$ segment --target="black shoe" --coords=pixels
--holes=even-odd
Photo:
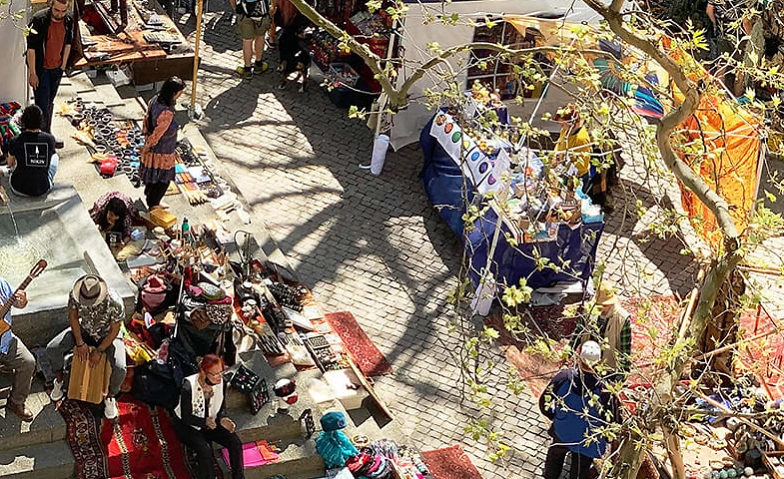
[[[57,149],[61,149],[64,147],[64,143],[63,140],[56,138],[55,139],[55,148]]]

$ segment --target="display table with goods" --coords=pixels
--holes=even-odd
[[[367,109],[382,90],[373,73],[359,56],[341,48],[339,39],[333,37],[325,31],[321,30],[315,33],[310,43],[310,49],[313,55],[313,60],[325,76],[328,94],[332,102],[341,109],[355,106]],[[388,50],[392,45],[391,36],[393,20],[383,9],[371,14],[361,2],[346,2],[340,9],[331,4],[316,5],[316,9],[344,30],[360,43],[366,44],[371,51],[382,58],[386,58]]]
[[[125,8],[125,0],[121,1],[119,14],[110,10],[106,3],[97,0],[86,5],[82,14],[83,22],[79,22],[83,52],[84,57],[75,64],[75,68],[113,67],[129,64],[131,68],[113,71],[110,77],[116,86],[131,81],[138,85],[162,81],[175,75],[188,80],[192,78],[194,55],[193,49],[174,23],[155,0],[127,0],[127,8]]]
[[[424,167],[420,175],[429,198],[455,233],[463,237],[471,266],[471,280],[477,285],[493,248],[491,269],[499,283],[516,284],[524,277],[532,288],[548,287],[561,282],[586,282],[592,274],[596,250],[604,225],[601,209],[582,193],[582,186],[564,164],[552,168],[534,150],[514,148],[520,133],[507,125],[500,124],[491,132],[476,123],[477,105],[473,103],[471,112],[453,115],[448,111],[439,111],[420,134],[420,145],[425,156]],[[474,191],[484,194],[492,193],[492,201],[481,201],[476,206],[477,216],[471,220],[474,226],[464,233],[465,204],[477,204]],[[558,269],[539,268],[537,258],[545,258]],[[491,105],[484,112],[492,110],[496,117],[501,118]]]
[[[220,324],[231,324],[232,337],[226,344],[234,347],[238,353],[261,350],[272,367],[290,363],[298,370],[318,369],[321,373],[307,387],[316,403],[339,401],[346,410],[360,408],[364,399],[370,396],[387,415],[391,415],[375,393],[366,376],[390,373],[391,368],[382,355],[362,331],[350,313],[324,314],[307,287],[296,280],[284,267],[252,258],[243,245],[253,242],[244,232],[231,233],[219,222],[196,226],[183,219],[186,234],[176,222],[170,226],[153,228],[151,237],[125,246],[136,251],[121,255],[142,292],[148,285],[146,278],[158,271],[174,271],[179,263],[190,264],[183,279],[174,274],[155,282],[174,285],[182,284],[182,295],[178,304],[186,310],[205,293],[227,305],[227,312],[214,312],[227,318]],[[187,343],[208,346],[216,339],[208,326],[212,318],[187,313],[178,317],[181,334],[192,337]],[[149,305],[138,314],[154,316],[168,309],[162,303]],[[241,249],[239,262],[229,261],[227,249]],[[150,318],[137,323],[148,325]],[[139,303],[145,307],[143,295]],[[158,291],[158,300],[164,296]]]
[[[704,390],[700,388],[689,390],[689,381],[684,381],[678,389],[683,399],[678,402],[683,405],[682,422],[679,427],[684,464],[688,479],[723,479],[739,477],[750,477],[759,479],[784,477],[783,442],[780,437],[784,431],[784,412],[781,408],[781,401],[771,401],[764,389],[750,375],[734,378],[735,386]],[[627,412],[645,406],[652,393],[648,386],[628,386],[620,396]],[[671,467],[667,459],[667,452],[660,447],[653,451],[652,458],[667,470]]]

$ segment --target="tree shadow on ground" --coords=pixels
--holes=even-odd
[[[675,207],[668,196],[664,196],[658,203],[649,189],[633,181],[622,179],[622,184],[615,188],[614,192],[618,201],[618,206],[613,214],[606,216],[606,224],[604,233],[628,240],[628,248],[613,248],[615,241],[609,243],[600,253],[624,255],[623,271],[617,272],[608,271],[616,282],[620,279],[622,283],[630,284],[632,289],[639,287],[641,294],[675,294],[684,298],[694,285],[698,265],[693,254],[680,254],[685,247],[680,238],[672,235],[662,238],[642,227],[635,229],[640,221],[637,212],[638,205],[650,211],[653,207],[670,210]],[[653,277],[646,279],[643,274],[643,285],[635,284],[627,279],[631,274],[638,275],[648,267],[647,263],[654,266],[663,276],[667,283],[656,282]],[[639,256],[635,250],[639,250],[643,256]]]
[[[365,301],[368,316],[354,314],[381,347],[395,371],[392,378],[378,380],[383,387],[390,380],[413,387],[424,401],[431,401],[435,407],[448,401],[460,404],[458,379],[441,371],[421,372],[423,357],[435,358],[435,364],[455,364],[450,352],[461,345],[446,331],[441,322],[449,308],[446,299],[462,260],[462,245],[429,203],[418,178],[422,165],[422,153],[416,145],[387,154],[386,169],[378,178],[357,166],[371,161],[372,133],[361,122],[348,119],[345,110],[337,110],[313,79],[306,92],[300,94],[293,88],[276,90],[280,76],[270,72],[246,82],[220,80],[220,75],[231,75],[224,52],[232,51],[231,62],[239,59],[239,40],[232,24],[222,16],[205,33],[205,43],[219,56],[203,58],[202,69],[211,77],[213,93],[217,92],[204,109],[209,121],[202,131],[209,143],[229,141],[231,148],[213,147],[222,162],[246,168],[252,176],[297,183],[297,190],[271,194],[244,191],[247,198],[261,218],[275,218],[275,200],[287,195],[292,205],[300,196],[302,215],[287,211],[286,220],[297,223],[287,226],[285,234],[274,236],[281,249],[292,257],[298,277],[310,286],[318,285],[322,297],[331,296],[347,276],[360,275],[375,288],[355,293],[368,295],[353,301],[359,305]],[[282,144],[278,129],[295,127],[304,141]],[[375,337],[371,332],[387,330],[386,322],[402,325],[398,336]],[[265,102],[279,104],[284,114],[265,110]],[[266,54],[272,70],[277,64],[277,52]],[[520,457],[515,465],[530,464],[531,458]],[[437,419],[423,418],[421,428],[425,428]],[[329,186],[320,183],[319,173],[329,177]],[[396,298],[407,297],[407,304],[395,304]],[[473,409],[458,407],[470,417]]]

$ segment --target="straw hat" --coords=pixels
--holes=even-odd
[[[595,298],[595,304],[599,306],[606,306],[618,303],[618,299],[615,293],[615,289],[610,283],[606,282],[602,282],[599,287],[596,293]]]
[[[89,274],[80,278],[75,282],[72,293],[73,298],[80,304],[86,306],[91,306],[100,303],[106,298],[108,291],[106,281],[95,275]]]

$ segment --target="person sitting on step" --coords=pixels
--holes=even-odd
[[[32,421],[34,417],[33,413],[26,407],[25,403],[31,388],[31,383],[36,367],[36,360],[21,340],[9,328],[0,338],[0,366],[8,371],[13,371],[14,377],[12,390],[7,403],[7,409],[14,413],[24,421]],[[28,301],[25,291],[14,292],[7,280],[0,276],[0,304],[5,305],[6,301],[11,301],[11,306],[21,309],[27,307]],[[3,319],[10,325],[13,324],[10,309]]]
[[[111,369],[108,394],[104,401],[106,419],[116,419],[118,412],[115,398],[126,375],[126,352],[123,340],[119,334],[125,315],[122,300],[117,292],[107,286],[106,282],[96,275],[88,274],[77,280],[69,296],[68,306],[70,326],[50,341],[46,348],[48,358],[56,375],[51,396],[53,402],[59,401],[64,396],[63,389],[64,382],[63,378],[64,360],[65,355],[72,351],[83,361],[89,361],[90,368],[96,366],[105,354]]]
[[[184,378],[179,404],[176,406],[173,417],[173,426],[180,441],[196,453],[198,464],[197,479],[214,479],[213,457],[212,441],[228,448],[232,479],[244,479],[244,463],[242,443],[235,431],[235,423],[225,415],[225,403],[226,385],[223,379],[224,364],[221,358],[213,354],[206,354],[201,361],[198,373]]]
[[[10,140],[8,147],[8,166],[13,169],[9,182],[13,193],[20,196],[35,197],[45,195],[54,187],[54,177],[58,168],[59,158],[55,151],[55,137],[51,134],[41,130],[44,119],[42,111],[37,105],[29,105],[23,112],[21,119],[23,132]]]

